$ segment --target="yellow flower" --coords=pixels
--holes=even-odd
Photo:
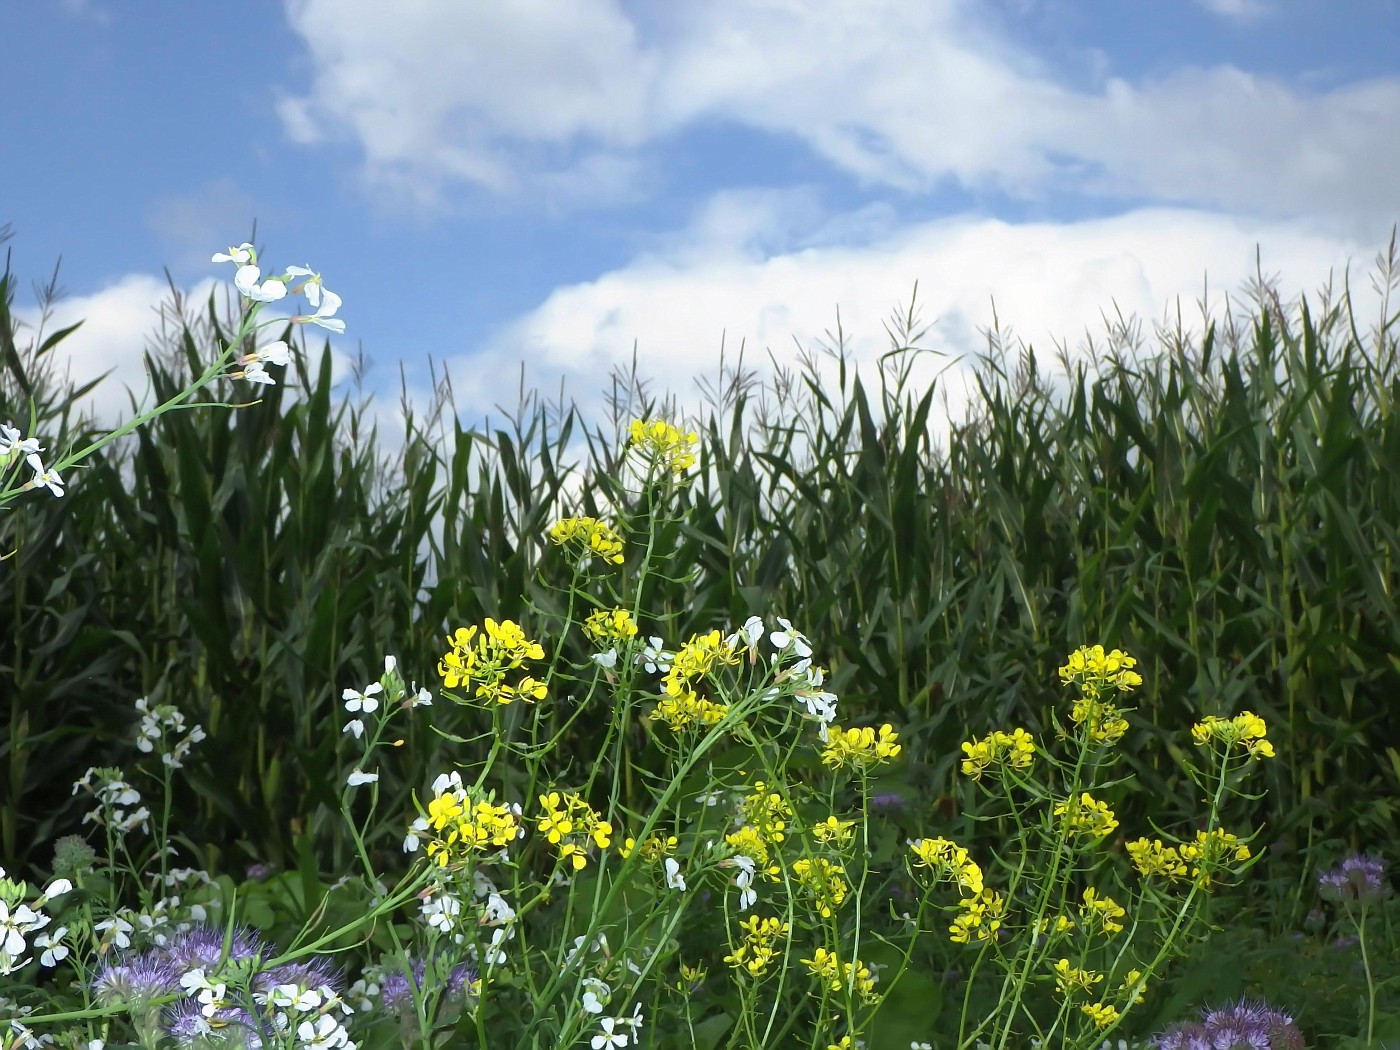
[[[993,890],[984,889],[974,896],[962,898],[960,908],[949,928],[950,940],[954,943],[967,943],[973,938],[984,941],[993,939],[1001,927],[1005,911],[1005,900]]]
[[[625,641],[637,635],[638,626],[627,609],[615,608],[610,610],[598,610],[589,615],[583,623],[583,631],[593,642],[614,641]]]
[[[1122,988],[1135,1003],[1141,1003],[1145,996],[1146,982],[1141,971],[1136,969],[1131,969],[1122,983]]]
[[[1081,991],[1086,992],[1091,990],[1093,986],[1103,980],[1103,975],[1095,971],[1074,967],[1068,959],[1062,958],[1054,966],[1057,990],[1063,997],[1068,998]]]
[[[542,815],[536,818],[537,827],[556,848],[560,860],[569,863],[576,872],[586,867],[588,847],[595,846],[602,851],[611,844],[612,826],[580,796],[571,792],[551,792],[538,796]]]
[[[1240,747],[1253,759],[1276,757],[1273,745],[1266,739],[1267,727],[1262,718],[1247,710],[1231,719],[1209,716],[1192,728],[1192,735],[1196,744],[1202,747],[1215,741],[1225,752],[1234,747]]]
[[[1176,848],[1164,845],[1160,839],[1152,840],[1141,838],[1125,846],[1135,868],[1144,877],[1158,876],[1173,880],[1187,876],[1187,868]]]
[[[983,875],[979,866],[971,860],[967,850],[947,839],[946,838],[920,839],[911,843],[910,848],[915,857],[915,866],[930,868],[938,881],[949,881],[955,883],[963,894],[976,896],[984,890]]]
[[[819,842],[843,845],[849,842],[853,837],[854,821],[842,821],[833,815],[814,825],[812,829],[813,835]]]
[[[551,541],[560,546],[572,545],[582,552],[615,564],[622,564],[624,560],[622,539],[611,526],[594,517],[568,517],[560,520],[550,527],[548,534]]]
[[[1016,728],[1010,734],[997,730],[984,739],[962,743],[962,750],[967,756],[961,764],[962,774],[978,779],[991,766],[1004,764],[1014,769],[1023,771],[1029,768],[1036,752],[1034,740],[1025,729]]]
[[[779,953],[778,942],[787,937],[790,927],[773,917],[760,918],[756,915],[752,915],[739,924],[743,936],[740,944],[734,947],[730,954],[724,957],[724,962],[737,969],[742,967],[753,977],[761,977]]]
[[[641,844],[640,855],[646,863],[655,863],[672,854],[678,846],[678,839],[674,836],[670,836],[664,839],[658,834],[652,834]],[[635,838],[629,836],[618,850],[619,855],[625,859],[631,856],[637,845]]]
[[[1109,834],[1119,826],[1113,811],[1104,803],[1094,799],[1090,793],[1084,791],[1078,800],[1072,798],[1055,806],[1053,816],[1066,818],[1067,831],[1071,835],[1085,835],[1092,838],[1099,839]]]
[[[822,918],[831,918],[846,898],[849,888],[842,869],[836,864],[823,858],[802,859],[793,862],[792,869],[794,877],[812,896],[817,910]]]
[[[1125,909],[1109,897],[1099,896],[1096,890],[1091,887],[1083,890],[1083,903],[1080,910],[1082,918],[1086,926],[1097,926],[1107,934],[1122,932],[1125,928],[1119,921],[1127,915]]]
[[[473,853],[482,852],[490,848],[503,848],[516,838],[519,830],[518,808],[495,804],[484,798],[473,798],[472,794],[460,788],[452,788],[439,793],[428,803],[428,826],[435,834],[429,839],[426,849],[428,857],[442,867],[467,861]]]
[[[1198,886],[1204,889],[1211,889],[1215,876],[1228,870],[1232,863],[1241,863],[1250,859],[1251,855],[1248,845],[1239,840],[1237,836],[1217,827],[1209,831],[1198,831],[1194,842],[1184,843],[1178,849],[1183,861],[1191,866],[1191,875]]]
[[[639,451],[642,456],[676,477],[680,477],[696,463],[695,448],[699,440],[697,432],[683,432],[674,426],[662,420],[633,420],[630,425],[630,447]]]
[[[539,642],[528,639],[521,628],[510,619],[499,622],[487,617],[483,630],[474,625],[457,629],[448,639],[451,650],[443,655],[437,667],[447,689],[472,688],[474,697],[484,702],[506,705],[518,698],[528,701],[542,699],[546,693],[545,684],[525,674],[514,685],[507,681],[507,675],[524,669],[525,661],[544,659],[544,650]]]
[[[857,958],[850,963],[843,962],[834,953],[825,948],[817,948],[811,959],[800,960],[814,976],[821,980],[832,993],[839,993],[845,990],[854,991],[869,1003],[877,999],[874,990],[874,978],[868,967]]]
[[[1108,1028],[1117,1022],[1120,1016],[1119,1011],[1111,1005],[1098,1003],[1096,1004],[1085,1004],[1080,1007],[1081,1011],[1087,1015],[1100,1030]]]
[[[896,742],[897,734],[890,724],[885,724],[877,731],[870,727],[847,729],[832,725],[828,731],[828,739],[821,756],[823,763],[834,768],[842,768],[848,764],[864,771],[883,762],[895,759],[903,748]]]
[[[778,843],[784,841],[788,824],[793,815],[792,808],[779,792],[771,791],[765,781],[759,780],[754,782],[749,792],[739,803],[739,818],[746,824],[750,826],[768,843]]]
[[[1081,647],[1069,655],[1066,665],[1059,668],[1059,674],[1064,684],[1075,683],[1088,692],[1110,687],[1123,691],[1131,690],[1142,683],[1142,677],[1132,670],[1137,660],[1117,648],[1106,653],[1102,645]]]
[[[729,712],[729,705],[717,703],[703,697],[688,689],[684,689],[674,694],[662,697],[648,718],[653,721],[662,721],[674,732],[680,732],[693,726],[713,726],[722,721]]]

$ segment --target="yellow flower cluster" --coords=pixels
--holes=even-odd
[[[1109,935],[1124,931],[1121,921],[1126,915],[1125,909],[1111,898],[1106,896],[1100,896],[1096,890],[1090,887],[1083,891],[1080,913],[1083,924],[1086,929],[1099,929]]]
[[[773,917],[762,918],[754,914],[739,924],[743,935],[741,943],[728,955],[724,957],[724,962],[735,968],[744,968],[753,978],[762,976],[778,953],[778,943],[789,934],[789,925]]]
[[[663,679],[663,688],[668,695],[676,695],[686,690],[690,681],[700,679],[710,674],[716,664],[738,664],[740,659],[736,644],[730,644],[717,629],[704,634],[695,634],[681,646],[675,655],[670,669]]]
[[[746,856],[754,860],[756,869],[770,878],[776,878],[781,869],[771,862],[770,843],[755,827],[745,825],[726,835],[725,840],[735,855]]]
[[[1102,645],[1082,646],[1068,656],[1066,665],[1059,668],[1059,674],[1063,684],[1077,683],[1082,690],[1096,692],[1107,688],[1128,691],[1142,684],[1142,677],[1132,670],[1136,665],[1137,660],[1118,648],[1106,653]]]
[[[1142,838],[1127,844],[1126,849],[1134,866],[1142,877],[1162,877],[1173,881],[1187,876],[1187,867],[1176,847],[1164,845],[1160,839],[1152,840]]]
[[[839,865],[824,858],[808,858],[796,860],[792,866],[793,875],[802,887],[812,895],[817,911],[822,918],[831,918],[847,897],[849,886]]]
[[[560,546],[572,545],[607,562],[621,565],[624,560],[622,539],[610,525],[594,517],[571,517],[562,519],[550,527],[548,535],[551,541]]]
[[[630,836],[625,839],[624,845],[618,848],[618,855],[624,859],[629,858],[637,850],[643,861],[653,864],[674,853],[678,845],[677,836],[669,836],[663,839],[659,834],[651,834],[641,845],[639,851],[635,838]]]
[[[1120,1013],[1114,1006],[1102,1003],[1084,1004],[1080,1008],[1093,1022],[1098,1029],[1102,1030],[1110,1027],[1118,1021]]]
[[[765,781],[760,780],[754,782],[749,792],[740,802],[738,808],[740,818],[744,824],[754,829],[763,840],[770,844],[784,841],[788,824],[793,815],[792,808],[779,792],[771,791]]]
[[[1090,793],[1084,791],[1078,799],[1071,798],[1056,805],[1053,811],[1055,817],[1064,817],[1068,835],[1082,835],[1097,839],[1109,834],[1119,826],[1114,813],[1106,804],[1093,798]]]
[[[868,1002],[874,1002],[877,998],[874,989],[874,978],[869,968],[857,958],[850,963],[843,962],[832,952],[824,948],[817,948],[812,959],[801,959],[802,963],[835,994],[848,989],[855,992]]]
[[[473,852],[483,852],[491,848],[502,848],[517,837],[520,819],[510,808],[483,800],[474,803],[461,791],[448,790],[437,795],[429,802],[427,821],[435,836],[427,843],[426,854],[440,866],[445,867],[454,861],[466,860]]]
[[[844,845],[850,842],[854,835],[854,821],[848,820],[843,821],[832,815],[812,827],[813,836],[820,842]]]
[[[1009,734],[999,730],[984,738],[962,743],[962,749],[967,757],[962,761],[961,770],[963,774],[978,780],[991,766],[1004,764],[1014,769],[1023,771],[1029,768],[1037,751],[1032,737],[1025,729],[1016,728]]]
[[[627,609],[617,608],[610,610],[598,610],[588,616],[583,623],[583,629],[588,638],[594,642],[615,641],[625,641],[637,636],[638,626]]]
[[[920,839],[911,843],[910,848],[915,857],[915,866],[931,868],[936,881],[947,881],[956,884],[963,895],[977,895],[983,891],[984,883],[982,870],[970,857],[966,849],[945,838]]]
[[[542,815],[536,818],[538,829],[555,848],[561,861],[567,861],[575,871],[583,870],[587,863],[587,850],[592,845],[604,850],[611,844],[612,826],[575,792],[552,792],[538,796]]]
[[[881,726],[878,732],[872,727],[846,729],[836,726],[829,727],[827,743],[821,754],[822,763],[833,768],[843,768],[848,764],[860,770],[866,770],[881,763],[897,758],[903,747],[896,742],[897,734],[889,723]]]
[[[680,477],[696,463],[695,449],[699,440],[697,432],[683,432],[674,426],[662,420],[645,421],[636,419],[630,423],[630,447],[636,449],[646,458],[674,476]]]
[[[655,708],[648,717],[655,721],[664,721],[673,732],[678,732],[693,725],[713,726],[723,720],[729,710],[728,705],[714,702],[687,689],[675,694],[662,697]]]
[[[1078,993],[1091,991],[1094,985],[1103,981],[1103,974],[1095,971],[1074,967],[1067,958],[1061,958],[1054,966],[1057,990],[1062,997],[1069,998]]]
[[[992,940],[1001,927],[1005,912],[1005,902],[1001,895],[990,889],[983,889],[980,893],[960,900],[959,906],[961,910],[956,914],[949,928],[951,943],[967,943],[973,938],[981,941]]]
[[[1245,711],[1231,719],[1209,716],[1192,728],[1194,742],[1199,746],[1215,743],[1225,750],[1235,747],[1243,748],[1251,759],[1276,757],[1273,745],[1266,737],[1267,727],[1263,719],[1249,711]]]
[[[1096,743],[1111,746],[1119,741],[1129,726],[1117,706],[1103,695],[1112,690],[1126,693],[1142,683],[1142,677],[1132,669],[1138,661],[1119,649],[1106,652],[1100,644],[1092,647],[1083,646],[1070,654],[1065,665],[1058,669],[1063,685],[1077,685],[1081,694],[1071,709],[1071,719],[1076,726],[1087,728],[1090,739]]]
[[[459,629],[447,639],[451,648],[437,665],[447,690],[462,686],[473,689],[476,699],[507,706],[518,698],[528,702],[544,698],[546,691],[544,683],[527,675],[512,683],[507,682],[507,675],[524,669],[525,660],[543,660],[544,652],[540,643],[528,639],[521,628],[511,620],[499,622],[488,617],[484,622],[484,632],[475,625]]]
[[[1128,844],[1126,848],[1134,866],[1143,877],[1163,877],[1172,881],[1183,879],[1189,874],[1202,889],[1212,886],[1214,876],[1233,863],[1241,863],[1251,858],[1249,846],[1232,833],[1218,828],[1209,831],[1198,831],[1195,840],[1175,847],[1165,845],[1159,840],[1140,839]]]

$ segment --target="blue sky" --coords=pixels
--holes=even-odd
[[[1255,246],[1289,289],[1306,290],[1346,263],[1362,273],[1400,215],[1400,0],[1168,0],[1127,4],[1095,0],[651,0],[402,0],[251,0],[240,5],[59,0],[5,6],[0,221],[13,223],[15,267],[24,278],[43,277],[61,254],[65,300],[55,321],[88,319],[72,355],[79,375],[115,368],[114,404],[123,381],[140,386],[139,354],[170,276],[196,296],[230,275],[207,259],[252,231],[271,266],[310,263],[345,300],[343,353],[362,347],[374,365],[369,382],[396,393],[400,361],[422,396],[430,357],[452,372],[468,412],[512,399],[521,360],[546,389],[563,377],[584,398],[636,347],[642,370],[689,399],[693,376],[714,374],[721,340],[785,362],[834,324],[837,307],[859,357],[884,348],[881,319],[919,284],[932,345],[953,355],[976,351],[992,308],[1027,341],[1076,343],[1114,303],[1152,318],[1203,287],[1233,293],[1253,271]]]

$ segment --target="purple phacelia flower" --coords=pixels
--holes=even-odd
[[[1305,1041],[1290,1016],[1263,1003],[1243,999],[1233,1005],[1203,1011],[1201,1022],[1179,1025],[1154,1037],[1150,1044],[1158,1050],[1302,1050]]]
[[[200,967],[211,973],[215,970],[224,954],[224,931],[210,926],[198,925],[172,938],[160,951],[160,955],[176,968],[180,975]],[[245,962],[257,959],[267,954],[266,947],[253,931],[238,927],[232,933],[229,944],[228,958],[233,961]]]
[[[1336,902],[1358,902],[1364,904],[1375,903],[1386,896],[1390,888],[1386,880],[1386,863],[1380,858],[1359,853],[1346,858],[1335,868],[1322,874],[1319,878],[1319,893],[1324,899]]]
[[[380,1000],[385,1007],[400,1013],[413,1010],[413,987],[422,989],[427,967],[423,959],[412,962],[413,986],[410,986],[408,978],[402,969],[386,972],[380,983]],[[459,964],[449,971],[443,990],[448,999],[462,999],[473,990],[478,979],[476,971],[466,964]]]
[[[147,954],[140,954],[121,959],[102,967],[94,979],[92,989],[96,1000],[103,1005],[118,1003],[143,1003],[179,990],[179,973],[166,961]]]
[[[904,808],[905,800],[902,794],[895,792],[893,793],[879,793],[870,797],[870,807],[875,810],[894,810]]]

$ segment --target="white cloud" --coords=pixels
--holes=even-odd
[[[1254,21],[1271,13],[1268,5],[1261,0],[1196,0],[1198,5],[1209,12],[1218,16],[1245,22]]]
[[[839,168],[869,184],[925,193],[946,180],[1033,198],[1050,191],[1241,209],[1276,217],[1309,216],[1365,236],[1395,219],[1387,173],[1400,165],[1400,77],[1383,78],[1315,92],[1225,65],[1140,82],[1121,75],[1088,90],[1059,81],[1033,54],[997,36],[987,11],[971,0],[873,0],[855,7],[841,0],[680,0],[646,22],[634,20],[617,0],[583,0],[563,6],[539,0],[503,0],[495,4],[443,5],[421,0],[386,7],[370,0],[287,0],[291,23],[307,42],[313,71],[310,89],[280,106],[288,132],[305,143],[344,134],[360,145],[370,177],[417,186],[421,196],[462,181],[504,193],[535,194],[562,180],[574,194],[623,199],[639,185],[637,158],[665,152],[667,137],[705,121],[728,121],[798,139]],[[1214,8],[1242,17],[1256,5],[1240,0],[1214,0]]]
[[[745,342],[747,363],[767,368],[769,350],[781,366],[796,363],[798,348],[829,338],[838,310],[851,352],[868,369],[889,344],[882,323],[892,309],[906,303],[917,280],[924,322],[935,322],[923,344],[954,358],[986,349],[980,331],[993,322],[993,301],[1001,322],[1052,360],[1057,341],[1073,350],[1106,313],[1136,314],[1150,325],[1179,301],[1189,327],[1207,279],[1216,307],[1255,274],[1257,245],[1262,247],[1265,272],[1281,274],[1286,289],[1311,292],[1352,258],[1364,267],[1376,246],[1310,232],[1298,224],[1245,221],[1201,211],[1152,209],[1071,225],[958,218],[877,233],[859,247],[815,241],[810,246],[770,253],[755,246],[784,236],[785,221],[799,222],[806,204],[771,195],[725,195],[702,211],[685,236],[595,280],[560,288],[476,355],[449,361],[466,415],[487,412],[493,403],[511,402],[515,374],[505,361],[525,359],[531,385],[549,390],[564,376],[571,394],[591,405],[610,368],[627,364],[636,345],[640,371],[696,406],[694,378],[716,376],[722,338],[731,353]],[[924,382],[948,362],[927,360]]]

